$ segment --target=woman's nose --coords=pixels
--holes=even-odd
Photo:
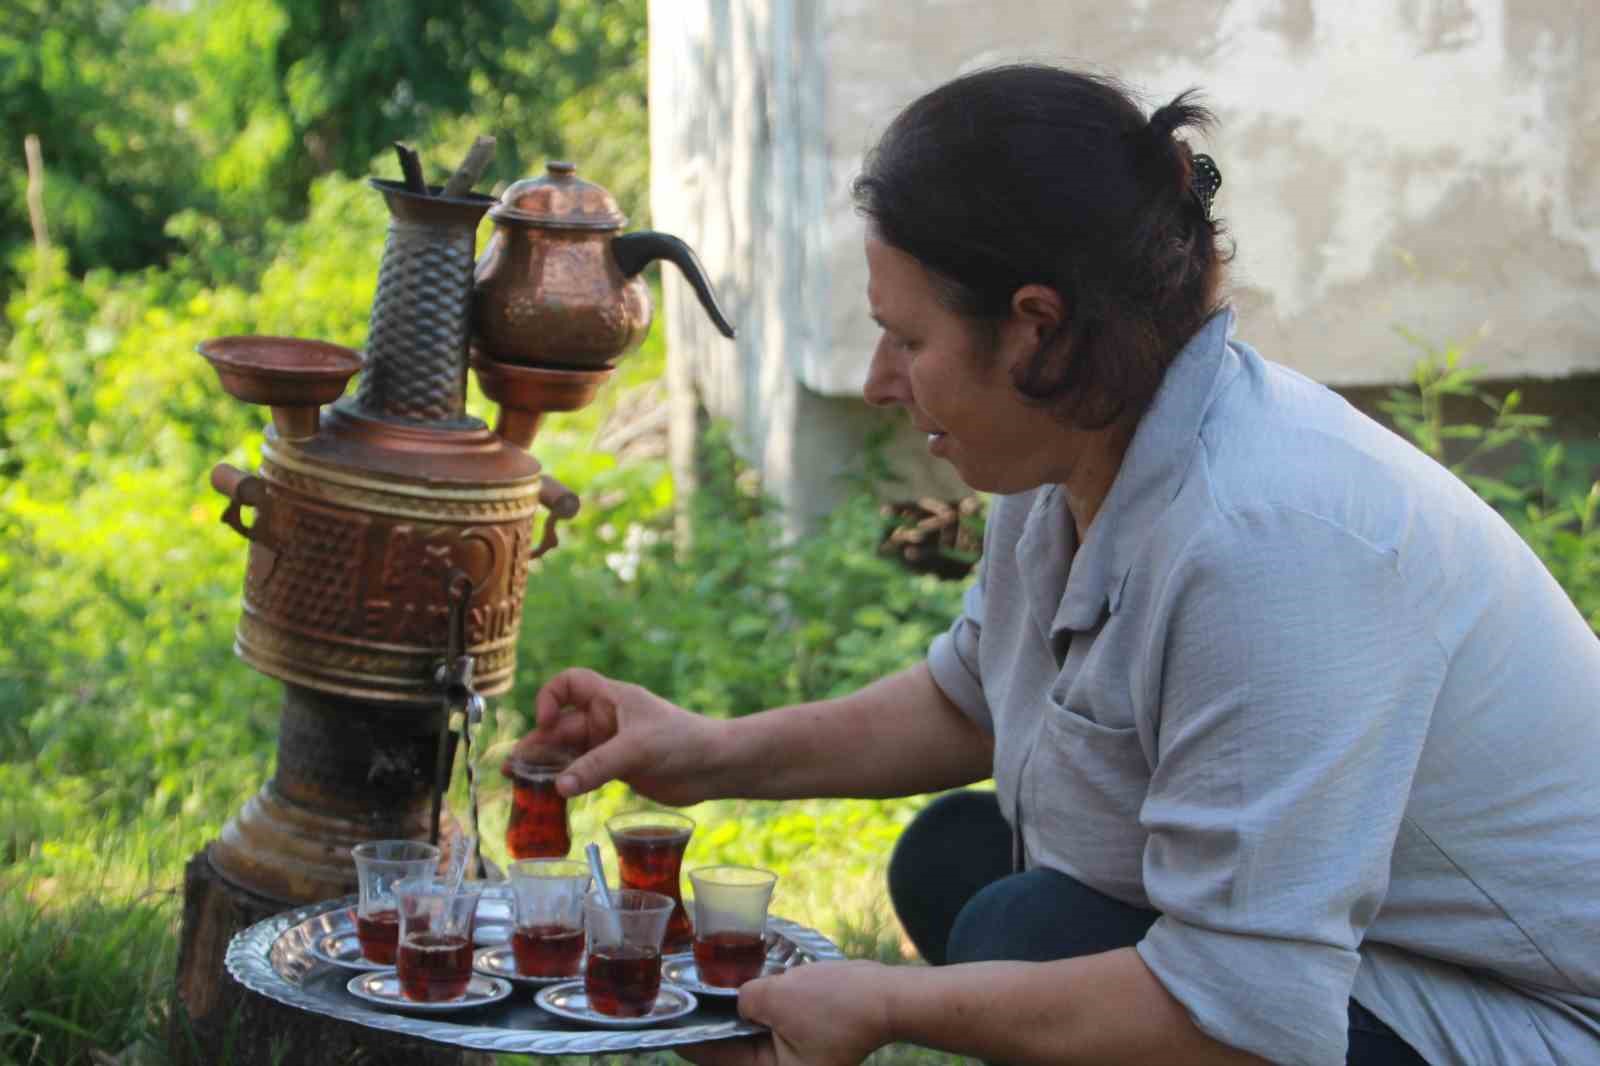
[[[875,347],[863,388],[863,398],[869,404],[876,407],[888,407],[903,403],[904,394],[903,373],[887,339],[883,337]]]

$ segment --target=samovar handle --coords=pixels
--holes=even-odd
[[[247,539],[269,548],[275,547],[270,541],[263,525],[270,500],[265,479],[249,474],[227,463],[218,463],[212,469],[210,479],[213,488],[229,500],[229,505],[220,519]],[[241,511],[244,506],[257,509],[257,521],[249,527],[243,523]]]
[[[542,475],[538,499],[548,512],[539,543],[530,555],[530,561],[537,559],[558,545],[557,521],[573,518],[580,511],[581,503],[579,496],[559,481],[548,475]]]

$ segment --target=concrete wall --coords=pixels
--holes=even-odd
[[[1440,343],[1470,341],[1469,359],[1499,378],[1545,378],[1600,372],[1600,32],[1589,0],[1138,0],[1122,3],[1009,0],[883,3],[878,0],[651,0],[652,207],[657,226],[688,239],[701,253],[742,332],[736,346],[717,341],[682,284],[668,280],[666,315],[681,450],[691,401],[736,422],[774,492],[804,513],[826,508],[837,474],[880,418],[856,399],[876,332],[866,316],[859,227],[847,191],[863,153],[902,104],[954,74],[1005,60],[1040,59],[1115,73],[1143,92],[1152,106],[1193,85],[1205,89],[1222,125],[1206,145],[1226,176],[1217,204],[1238,245],[1231,289],[1245,336],[1269,356],[1337,387],[1400,381],[1418,353],[1395,335],[1399,325]],[[900,439],[894,456],[911,478],[901,493],[959,494],[949,475],[922,462],[920,440]]]

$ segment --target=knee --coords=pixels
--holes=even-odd
[[[1010,833],[992,792],[958,791],[940,797],[919,813],[904,830],[891,855],[887,873],[890,895],[893,900],[904,900],[950,877],[952,864],[959,864],[989,881],[1009,872]]]
[[[1102,894],[1055,870],[1035,869],[998,880],[977,893],[958,914],[948,939],[947,956],[950,963],[997,960],[1042,961],[1094,954],[1136,944],[1158,916],[1155,912],[1129,906]]]

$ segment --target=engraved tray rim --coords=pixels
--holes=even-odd
[[[283,912],[253,924],[231,937],[224,960],[228,972],[246,988],[284,1005],[376,1029],[475,1050],[540,1055],[600,1054],[661,1048],[765,1033],[766,1029],[738,1018],[662,1029],[605,1030],[529,1029],[454,1023],[441,1017],[413,1017],[368,1007],[352,996],[348,1002],[320,995],[301,987],[306,974],[334,967],[309,953],[313,937],[327,931],[316,919],[355,904],[357,897],[351,895]],[[842,960],[841,951],[819,931],[773,915],[768,929],[789,939],[798,949],[787,965],[799,965],[809,960]]]

